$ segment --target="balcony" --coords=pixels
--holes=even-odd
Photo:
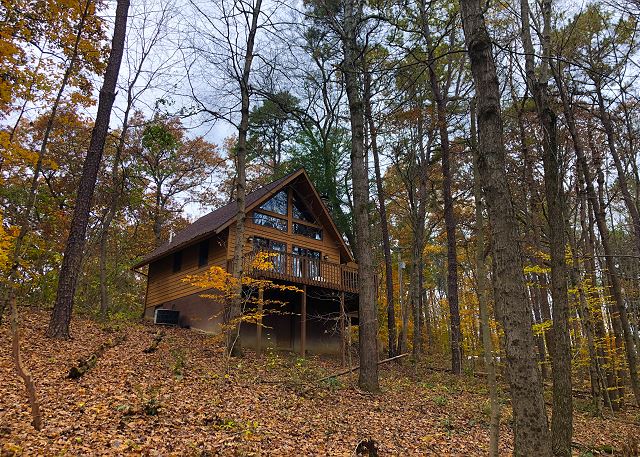
[[[293,254],[275,251],[254,251],[245,255],[243,259],[243,270],[248,276],[279,280],[354,293],[358,293],[358,269],[345,265]],[[253,266],[256,255],[260,252],[267,252],[272,267],[267,269],[258,269]],[[232,260],[228,260],[228,271],[232,271]]]

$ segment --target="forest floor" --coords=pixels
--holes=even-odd
[[[159,328],[146,324],[109,325],[75,317],[70,341],[54,341],[44,337],[48,314],[22,310],[24,359],[35,380],[44,415],[44,428],[38,433],[32,427],[23,385],[14,370],[10,352],[10,334],[7,322],[0,327],[0,443],[1,455],[233,455],[354,455],[358,442],[369,437],[378,443],[380,455],[485,455],[489,440],[487,392],[483,378],[468,376],[456,377],[420,366],[388,364],[381,369],[381,394],[369,395],[355,388],[356,376],[344,376],[310,389],[313,381],[342,369],[337,361],[313,356],[303,360],[291,354],[268,352],[260,358],[249,352],[242,360],[234,360],[228,371],[220,344],[207,335],[184,329],[169,328],[155,353],[143,353],[151,344]],[[575,428],[576,456],[615,453],[634,437],[640,436],[640,413],[632,408],[608,418],[592,417],[582,400],[576,399]],[[127,340],[104,353],[94,368],[78,380],[67,379],[70,368],[105,342],[117,340],[122,333]],[[504,397],[500,453],[510,454],[512,445],[508,400]]]

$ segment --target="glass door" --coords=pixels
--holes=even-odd
[[[311,249],[293,246],[293,275],[297,277],[317,280],[321,280],[321,273],[320,266],[321,252]]]

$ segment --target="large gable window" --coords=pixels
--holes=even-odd
[[[288,194],[287,190],[282,190],[276,194],[269,200],[260,206],[261,209],[286,216],[288,213]]]
[[[313,215],[299,196],[293,191],[292,200],[292,214],[294,218],[303,221],[311,223],[317,223]]]
[[[253,218],[253,222],[258,225],[275,229],[286,232],[288,231],[288,224],[287,220],[272,216],[262,213],[258,212],[254,212]]]

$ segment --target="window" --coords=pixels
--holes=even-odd
[[[308,209],[299,196],[293,191],[292,204],[292,213],[294,218],[307,222],[316,223],[316,220],[313,215]]]
[[[208,264],[209,256],[209,240],[203,240],[205,241],[200,242],[198,250],[198,263],[199,267],[202,267]]]
[[[182,251],[178,251],[173,254],[173,273],[175,273],[179,272],[182,268]]]
[[[287,232],[288,228],[288,224],[286,220],[276,217],[265,214],[264,213],[254,212],[253,221],[255,224],[276,229],[282,231]]]
[[[288,212],[287,210],[288,206],[288,194],[287,190],[282,190],[269,200],[259,207],[267,211],[287,216]]]
[[[286,252],[286,244],[265,238],[259,237],[253,237],[253,244],[254,250],[268,250],[282,252]]]
[[[297,277],[301,277],[315,279],[320,279],[320,266],[321,252],[311,249],[293,246],[293,275]]]
[[[274,265],[273,270],[282,273],[286,273],[286,245],[287,244],[260,237],[253,237],[253,246],[255,251],[269,251],[278,253],[274,256],[270,257],[269,261]]]
[[[293,225],[293,233],[295,234],[304,236],[313,239],[318,240],[322,240],[322,229],[294,222]]]

